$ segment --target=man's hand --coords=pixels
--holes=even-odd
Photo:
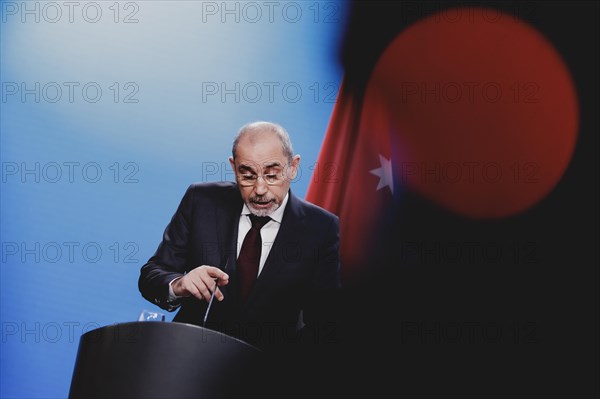
[[[215,278],[218,286],[223,286],[229,284],[229,276],[219,268],[211,266],[203,265],[194,269],[182,277],[174,281],[171,286],[175,295],[180,296],[188,296],[192,295],[201,300],[209,300],[212,292],[215,288]],[[225,298],[218,288],[215,296],[217,300],[221,301]]]

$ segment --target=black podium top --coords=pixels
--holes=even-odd
[[[256,391],[260,373],[261,351],[245,342],[219,332],[190,324],[163,322],[130,322],[103,327],[81,335],[69,396],[71,398],[226,398],[238,396],[250,396]]]

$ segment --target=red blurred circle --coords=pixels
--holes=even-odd
[[[393,159],[394,179],[438,204],[462,215],[480,218],[504,217],[526,210],[544,198],[557,184],[569,163],[573,153],[578,130],[578,109],[576,93],[568,69],[551,43],[530,25],[507,14],[492,9],[475,7],[447,10],[419,21],[400,33],[384,52],[373,72],[366,95],[385,99],[395,153],[401,155]]]

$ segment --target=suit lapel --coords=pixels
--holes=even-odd
[[[217,205],[216,219],[215,219],[219,252],[220,260],[219,266],[230,276],[230,283],[220,288],[225,297],[235,302],[237,301],[237,280],[236,276],[237,264],[237,242],[239,219],[243,203],[237,186],[232,186],[232,199],[227,201],[225,206],[221,206]]]
[[[277,281],[277,275],[285,270],[285,264],[292,258],[299,256],[301,245],[298,238],[304,236],[304,214],[299,202],[290,189],[288,202],[283,216],[281,225],[269,253],[262,270],[255,283],[244,306],[244,308],[251,304],[256,297],[257,293],[268,289],[270,282]]]

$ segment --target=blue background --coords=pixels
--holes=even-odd
[[[291,188],[304,197],[343,74],[336,57],[348,11],[345,2],[278,2],[270,7],[261,2],[227,2],[207,2],[193,1],[75,2],[71,9],[62,2],[1,2],[1,7],[1,190],[1,397],[67,397],[80,334],[101,326],[137,320],[141,310],[159,311],[139,295],[137,283],[140,268],[155,251],[163,232],[189,183],[233,179],[227,164],[232,138],[240,126],[252,120],[273,120],[289,130],[296,152],[302,156],[301,175]]]

